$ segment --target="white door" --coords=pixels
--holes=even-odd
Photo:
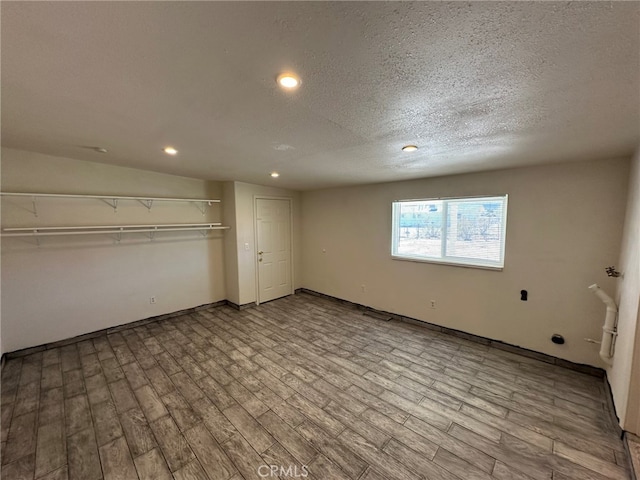
[[[290,201],[281,199],[263,199],[257,198],[256,203],[257,258],[258,264],[258,304],[292,294],[291,264],[291,244]]]

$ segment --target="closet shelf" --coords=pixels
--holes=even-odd
[[[5,196],[16,196],[39,197],[77,198],[100,199],[139,200],[167,201],[180,202],[197,202],[220,203],[220,199],[178,198],[161,197],[139,196],[125,196],[103,195],[66,194],[37,193],[17,192],[0,192],[0,195]]]
[[[28,192],[0,192],[0,196],[27,197],[31,197],[33,204],[33,214],[37,217],[37,209],[36,200],[39,198],[64,198],[87,199],[96,199],[105,202],[117,212],[118,202],[122,200],[125,201],[136,201],[142,204],[150,211],[154,202],[187,202],[196,204],[204,216],[206,207],[222,202],[218,199],[179,198],[140,196],[95,195],[73,194],[61,194]]]
[[[71,235],[104,234],[143,233],[154,234],[158,232],[189,231],[196,231],[205,232],[211,230],[222,230],[229,229],[229,226],[224,226],[219,223],[193,223],[189,224],[169,224],[147,225],[119,225],[97,226],[60,226],[38,227],[19,227],[3,228],[1,237],[21,237]],[[151,234],[149,238],[154,238]]]

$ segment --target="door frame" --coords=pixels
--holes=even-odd
[[[257,253],[258,245],[258,229],[257,206],[258,200],[286,200],[289,204],[289,219],[290,227],[289,231],[290,251],[291,258],[290,265],[290,269],[291,289],[290,294],[294,294],[295,290],[294,285],[294,240],[293,213],[293,197],[260,195],[253,195],[253,211],[254,243],[255,248],[254,253],[254,261],[256,293],[256,305],[260,305],[260,293],[258,257]]]

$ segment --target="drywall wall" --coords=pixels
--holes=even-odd
[[[640,346],[636,345],[636,355],[634,363],[634,346],[638,335],[640,288],[640,149],[632,159],[629,177],[629,186],[620,258],[616,266],[623,275],[617,279],[617,301],[619,309],[618,320],[618,335],[616,340],[614,360],[612,367],[608,369],[608,376],[617,410],[623,428],[639,433],[636,429],[640,410]]]
[[[629,159],[544,166],[401,182],[303,192],[302,203],[303,287],[369,306],[513,344],[576,362],[601,366],[597,346],[583,341],[585,337],[600,338],[604,312],[602,304],[586,287],[596,282],[612,295],[616,282],[605,275],[604,267],[617,262],[625,207]],[[505,266],[503,272],[390,259],[392,200],[405,199],[509,194]],[[555,345],[549,339],[554,332],[566,337],[565,345]],[[529,301],[520,301],[520,289],[529,290]],[[429,308],[430,300],[436,300],[436,309]]]
[[[292,198],[293,274],[293,288],[300,288],[301,268],[301,254],[300,211],[300,192],[274,187],[257,185],[240,182],[225,182],[223,186],[224,196],[228,203],[233,198],[234,211],[225,212],[225,221],[231,225],[234,234],[227,239],[225,257],[225,263],[227,270],[228,300],[238,305],[250,304],[256,302],[256,257],[254,203],[256,197],[287,198]],[[231,240],[236,243],[230,245]],[[230,217],[233,212],[234,218]]]
[[[223,216],[224,224],[230,226],[230,230],[224,239],[224,251],[225,281],[227,300],[237,305],[240,305],[238,250],[237,235],[237,222],[235,202],[235,182],[227,181],[222,184]]]
[[[38,248],[33,238],[2,238],[1,305],[2,350],[7,352],[58,340],[133,321],[225,299],[222,232],[214,232],[206,239],[198,232],[157,234],[153,242],[141,234],[124,235],[119,243],[112,237],[103,236],[43,237]],[[2,149],[2,191],[13,191],[191,198],[220,198],[222,184],[95,163],[74,160],[9,149]],[[30,199],[2,197],[3,226],[92,225],[179,223],[196,223],[217,221],[221,213],[215,204],[204,217],[194,203],[155,202],[150,211],[137,201],[120,201],[117,212],[101,200],[38,200],[38,217],[32,215]],[[156,304],[149,303],[152,296],[156,296]]]

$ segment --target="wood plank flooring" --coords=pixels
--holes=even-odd
[[[300,293],[244,311],[218,307],[130,328],[78,343],[8,360],[2,375],[2,479],[143,480],[185,479],[226,480],[304,477],[313,479],[558,480],[630,479],[624,446],[611,427],[601,379],[409,324],[377,320],[343,303]]]

